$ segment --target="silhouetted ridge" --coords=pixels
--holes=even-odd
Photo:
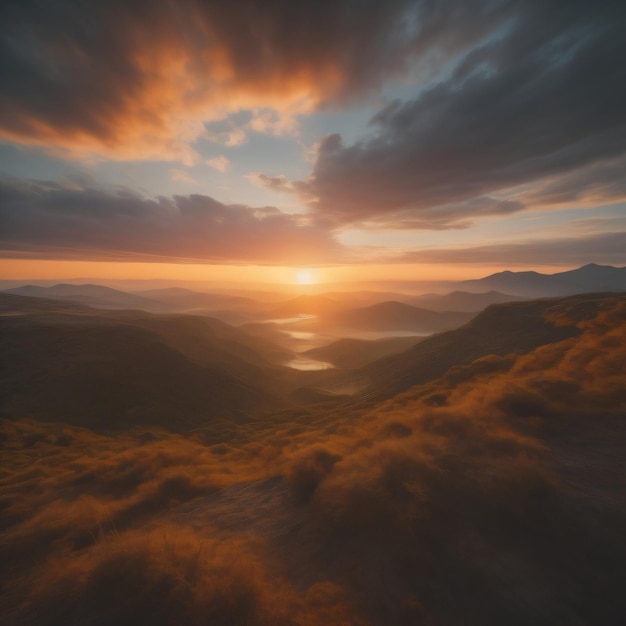
[[[444,295],[436,294],[426,294],[408,299],[407,302],[412,305],[419,306],[429,309],[439,311],[476,312],[480,311],[490,304],[500,303],[524,299],[523,297],[503,293],[493,290],[485,292],[470,292],[457,290]]]
[[[626,267],[620,268],[598,265],[592,263],[576,269],[552,274],[543,274],[533,271],[513,272],[508,270],[496,273],[481,279],[463,281],[456,284],[461,288],[471,291],[483,291],[492,289],[520,296],[533,297],[548,297],[596,292],[596,293],[626,291]]]
[[[155,300],[97,284],[78,284],[61,283],[48,287],[43,287],[32,285],[28,285],[7,290],[3,293],[33,297],[47,298],[80,302],[95,307],[119,309],[124,308],[148,310],[162,310],[163,306]]]
[[[412,306],[408,304],[396,301],[388,301],[361,308],[340,312],[328,318],[331,322],[351,328],[370,330],[411,330],[425,333],[438,331],[456,327],[466,322],[473,315],[466,313],[433,311]]]
[[[469,363],[478,358],[492,354],[526,353],[542,345],[555,342],[579,334],[580,330],[573,322],[593,317],[601,310],[620,300],[626,299],[626,295],[589,294],[581,296],[491,305],[463,327],[427,338],[407,351],[378,361],[359,370],[356,378],[367,385],[367,392],[382,397],[390,397],[415,385],[426,383],[442,376],[453,366]]]

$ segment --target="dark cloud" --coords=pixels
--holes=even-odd
[[[97,150],[108,155],[191,158],[184,145],[204,131],[201,121],[215,120],[244,108],[270,107],[288,115],[332,103],[343,102],[366,93],[406,70],[408,60],[435,48],[445,56],[486,30],[498,14],[489,4],[454,2],[444,11],[438,3],[395,0],[383,3],[372,0],[343,0],[337,3],[236,0],[227,3],[216,0],[138,0],[132,3],[118,0],[102,3],[61,0],[45,3],[34,0],[3,1],[0,13],[0,79],[4,91],[0,104],[0,129],[4,137],[19,142],[81,150]],[[462,18],[467,28],[452,32],[447,25]]]
[[[612,232],[575,237],[555,238],[522,242],[510,242],[471,247],[427,249],[408,253],[398,260],[409,263],[450,263],[491,264],[528,266],[539,265],[575,266],[590,262],[622,265],[626,263],[626,232]]]
[[[299,263],[337,257],[337,246],[327,232],[347,224],[385,228],[442,229],[471,227],[474,218],[507,215],[528,207],[620,201],[626,197],[623,175],[626,155],[626,44],[623,35],[626,18],[623,3],[555,0],[418,0],[313,2],[192,0],[89,3],[78,0],[10,0],[0,4],[0,138],[57,150],[94,151],[117,158],[169,158],[192,162],[197,156],[189,145],[200,136],[233,145],[244,142],[246,129],[282,133],[296,114],[345,104],[377,90],[388,80],[410,77],[418,91],[414,98],[388,104],[372,119],[369,136],[349,146],[336,133],[321,140],[312,176],[298,182],[258,173],[254,181],[273,190],[299,194],[312,207],[317,226],[274,210],[223,205],[204,195],[148,200],[123,190],[113,193],[83,186],[76,189],[40,184],[3,184],[3,247],[16,255],[63,258],[164,257],[206,260],[278,260],[282,254]]]
[[[255,208],[243,205],[225,205],[205,195],[145,198],[125,189],[110,190],[84,185],[0,179],[0,254],[11,257],[55,259],[204,262],[311,263],[341,258],[341,246],[324,230],[308,223],[302,216],[286,214],[273,207]]]
[[[483,196],[463,202],[425,208],[419,211],[409,209],[385,215],[377,216],[371,221],[365,224],[375,229],[381,227],[407,229],[443,230],[468,228],[472,226],[472,218],[487,216],[508,215],[525,209],[526,205],[519,201],[505,200],[498,200],[487,196]]]
[[[623,35],[626,22],[624,3],[555,2],[499,2],[509,21],[490,31],[478,44],[458,55],[455,68],[412,100],[391,102],[371,120],[371,135],[350,146],[344,145],[339,135],[329,135],[321,143],[312,176],[298,187],[322,217],[338,224],[365,222],[405,223],[419,227],[465,226],[475,216],[503,212],[521,204],[543,205],[567,202],[607,202],[625,199],[623,157],[626,151],[626,41]],[[486,205],[478,200],[487,197],[497,204]],[[498,199],[506,201],[499,212]]]
[[[594,163],[587,167],[580,168],[572,172],[547,181],[526,195],[526,201],[530,203],[557,204],[592,202],[605,204],[626,197],[626,156],[615,160],[611,160]]]

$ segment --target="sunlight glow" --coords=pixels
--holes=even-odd
[[[315,278],[313,274],[310,270],[298,270],[296,274],[296,283],[302,285],[308,285],[317,284]]]

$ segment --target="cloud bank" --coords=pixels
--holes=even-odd
[[[305,217],[283,213],[272,207],[255,207],[223,204],[208,196],[200,194],[147,199],[126,189],[107,189],[50,182],[3,179],[0,183],[0,254],[14,258],[117,260],[186,262],[307,264],[342,258],[342,248],[327,231],[309,223]]]
[[[503,217],[528,209],[607,204],[625,200],[626,134],[625,8],[619,2],[479,0],[464,1],[394,0],[342,0],[334,3],[237,0],[200,0],[85,3],[74,0],[12,0],[0,6],[0,138],[65,154],[94,153],[117,159],[174,159],[189,165],[200,159],[192,144],[201,137],[233,147],[245,141],[245,128],[267,133],[292,132],[297,115],[346,106],[380,94],[386,83],[405,79],[402,98],[386,103],[371,120],[367,134],[350,145],[338,134],[329,134],[318,143],[312,174],[298,181],[257,171],[248,178],[270,190],[298,195],[310,208],[310,221],[271,209],[225,204],[201,195],[147,200],[126,191],[106,191],[39,183],[3,184],[3,245],[17,254],[61,258],[126,258],[127,254],[215,261],[313,262],[339,258],[332,233],[346,227],[446,230],[471,227],[477,219]],[[220,171],[228,170],[229,162],[222,156],[204,163]],[[173,168],[171,178],[191,182],[181,168]]]
[[[449,74],[426,86],[415,98],[390,102],[372,118],[370,135],[348,146],[337,133],[328,136],[321,142],[312,175],[290,187],[308,201],[321,219],[336,224],[370,223],[403,228],[455,228],[468,226],[474,218],[489,215],[503,215],[529,207],[548,207],[553,205],[616,202],[626,198],[623,175],[626,162],[626,66],[619,60],[626,57],[624,34],[626,11],[620,3],[557,2],[501,2],[499,6],[509,19],[459,56]]]
[[[238,0],[226,3],[216,0],[141,0],[132,3],[116,0],[103,4],[66,0],[42,3],[31,0],[2,2],[0,18],[3,28],[0,37],[0,81],[4,87],[0,106],[0,135],[12,141],[74,151],[95,151],[115,158],[194,158],[188,144],[204,132],[202,122],[222,118],[234,110],[271,108],[286,117],[332,102],[341,102],[371,91],[385,79],[402,73],[416,38],[425,37],[439,25],[426,21],[417,33],[406,14],[416,12],[427,17],[435,12],[430,6],[414,7],[405,0],[395,0],[382,4],[373,0],[328,3]],[[266,117],[261,111],[255,117],[262,127]]]
[[[85,181],[68,183],[0,178],[0,257],[34,259],[135,261],[141,262],[299,264],[323,264],[365,262],[362,248],[344,246],[336,240],[332,225],[312,220],[308,215],[284,213],[275,208],[222,203],[209,196],[200,194],[147,198],[124,188],[102,188]],[[625,263],[626,237],[622,221],[583,220],[573,224],[579,226],[576,236],[509,242],[459,248],[432,248],[410,251],[400,255],[392,248],[369,248],[371,261],[415,264],[556,265],[580,265],[589,262],[619,264]],[[286,184],[282,177],[271,179],[278,185]],[[172,178],[178,177],[178,170],[172,170]],[[611,227],[614,232],[597,232]]]

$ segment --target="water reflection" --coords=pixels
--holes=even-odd
[[[335,368],[331,363],[320,361],[303,356],[299,356],[285,364],[287,366],[291,368],[303,371],[315,371]]]
[[[303,353],[311,349],[320,347],[342,338],[349,338],[373,341],[383,339],[402,337],[418,337],[426,335],[412,331],[400,330],[370,331],[339,327],[320,327],[315,322],[318,316],[311,314],[300,314],[294,317],[267,319],[261,323],[275,324],[283,335],[289,339],[288,345],[296,354],[295,358],[284,364],[288,367],[303,371],[315,371],[335,368],[333,364],[307,357]],[[295,325],[303,321],[304,330]]]
[[[305,321],[309,321],[315,319],[316,315],[303,314],[299,314],[298,316],[286,318],[279,318],[263,320],[261,323],[288,324],[290,324]]]
[[[317,333],[301,331],[287,331],[283,331],[283,333],[287,335],[291,338],[295,340],[311,340],[317,338]]]

